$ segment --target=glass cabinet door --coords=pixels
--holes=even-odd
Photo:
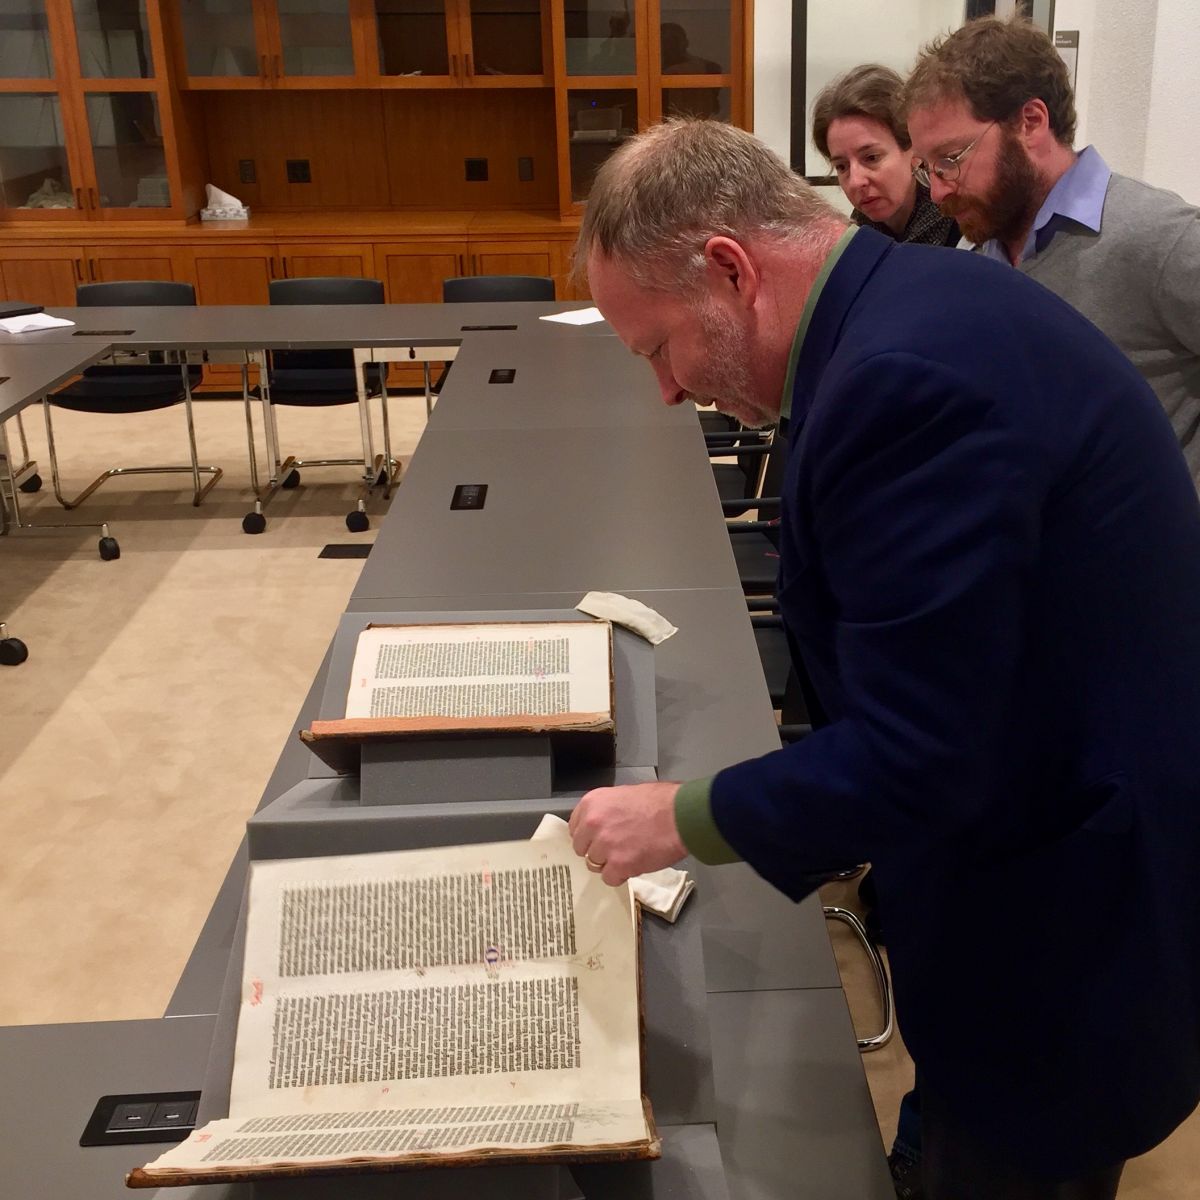
[[[100,209],[169,208],[171,200],[157,99],[153,92],[89,92],[84,97],[97,188],[92,205]]]
[[[268,65],[256,39],[254,0],[180,0],[183,40],[185,49],[188,75],[193,78],[266,78]]]
[[[380,72],[382,76],[458,76],[458,62],[452,63],[446,0],[375,0]]]
[[[275,71],[276,77],[335,77],[355,76],[356,71],[354,56],[349,0],[276,0],[282,61]]]
[[[635,0],[565,0],[564,13],[566,73],[571,76],[631,76],[637,74],[637,57]]]
[[[542,36],[542,14],[540,0],[469,0],[470,49],[467,54],[466,73],[475,77],[542,76],[544,72]]]
[[[632,136],[638,129],[638,106],[636,89],[573,90],[569,91],[567,101],[571,197],[574,202],[586,201],[594,177],[598,169],[620,144]]]
[[[71,176],[59,97],[53,93],[0,93],[0,210],[38,210],[75,209],[77,197]]]
[[[84,78],[149,78],[154,76],[146,0],[72,0],[72,5],[81,74]]]
[[[663,75],[704,75],[725,74],[731,72],[731,8],[729,0],[659,0],[661,70]]]
[[[45,0],[5,0],[0,9],[0,79],[45,79],[53,76],[53,61]]]

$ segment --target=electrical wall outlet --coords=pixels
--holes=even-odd
[[[311,183],[310,159],[290,159],[285,162],[288,183]]]
[[[257,181],[255,160],[251,159],[238,160],[238,173],[240,182],[246,184],[255,184]]]
[[[526,182],[534,180],[534,164],[532,156],[521,156],[517,158],[518,172],[518,177],[520,181]]]
[[[488,158],[472,158],[465,158],[465,181],[482,182],[488,180]]]

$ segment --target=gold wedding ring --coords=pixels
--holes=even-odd
[[[595,873],[599,873],[603,870],[604,864],[595,862],[589,855],[585,855],[585,861],[588,869]]]

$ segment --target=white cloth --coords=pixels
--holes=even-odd
[[[0,319],[0,330],[9,333],[22,333],[58,327],[73,326],[74,322],[70,320],[53,316],[43,313],[37,313]]]
[[[675,922],[684,904],[695,888],[695,882],[686,872],[675,868],[666,868],[629,879],[629,885],[634,897],[642,906],[670,923]],[[545,814],[530,840],[548,839],[569,840],[569,827],[566,821],[552,814]]]
[[[599,618],[612,621],[640,635],[653,645],[658,645],[678,632],[677,628],[656,611],[639,601],[615,593],[591,591],[576,606],[577,610]]]

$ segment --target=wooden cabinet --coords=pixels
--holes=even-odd
[[[5,299],[22,299],[48,306],[72,304],[76,284],[124,280],[171,280],[193,283],[199,304],[257,305],[269,303],[269,286],[273,279],[334,276],[377,278],[384,283],[387,303],[440,303],[443,280],[464,275],[536,275],[554,278],[560,299],[574,297],[568,279],[575,230],[546,215],[441,212],[402,222],[383,216],[367,219],[349,214],[308,219],[296,214],[279,214],[276,226],[264,222],[261,228],[194,225],[151,242],[145,234],[114,232],[109,238],[81,221],[78,241],[68,235],[58,242],[49,230],[35,245],[27,232],[0,230],[0,283]],[[337,240],[331,232],[341,225],[357,240]],[[397,224],[407,224],[412,232],[392,232]]]
[[[554,8],[554,73],[560,214],[577,212],[586,200],[596,171],[618,146],[640,130],[671,116],[698,116],[731,122],[746,128],[751,124],[749,0],[637,0],[616,16],[592,0],[564,0]]]
[[[135,5],[115,0],[13,0],[20,11],[0,39],[0,58],[5,74],[0,87],[0,218],[37,221],[112,220],[183,216],[194,181],[182,177],[170,80],[166,71],[167,45],[159,4]]]
[[[192,282],[191,264],[187,255],[170,246],[147,244],[114,243],[110,245],[89,245],[84,248],[84,273],[87,282],[106,282],[140,280],[154,280]]]
[[[189,89],[246,89],[359,87],[437,88],[546,86],[547,82],[551,0],[175,0],[181,34],[180,69]]]
[[[366,82],[363,21],[361,0],[178,0],[177,16],[180,33],[180,71],[186,87],[196,89],[332,88],[361,86]]]
[[[466,272],[466,242],[400,243],[377,243],[374,248],[374,276],[384,281],[387,303],[435,303],[441,301],[443,280],[459,276]]]
[[[578,212],[599,166],[619,143],[665,115],[690,113],[750,125],[748,0],[402,0],[7,0],[0,36],[0,224],[181,220],[195,216],[207,181],[243,197],[253,209],[485,209]]]
[[[64,245],[44,248],[5,248],[0,251],[0,296],[5,300],[21,300],[49,307],[74,306],[76,285],[84,281],[84,251],[81,245]]]
[[[198,304],[265,305],[269,303],[269,284],[272,279],[281,277],[282,271],[275,244],[250,245],[228,244],[190,248]]]
[[[555,247],[548,241],[472,241],[469,245],[469,275],[517,275],[550,276],[554,274]]]
[[[374,256],[371,245],[321,242],[299,245],[281,244],[276,251],[285,278],[348,276],[359,277],[371,277],[374,266]]]
[[[373,85],[395,88],[483,88],[544,87],[550,83],[549,54],[552,0],[367,0],[370,10],[363,27],[368,76]]]

